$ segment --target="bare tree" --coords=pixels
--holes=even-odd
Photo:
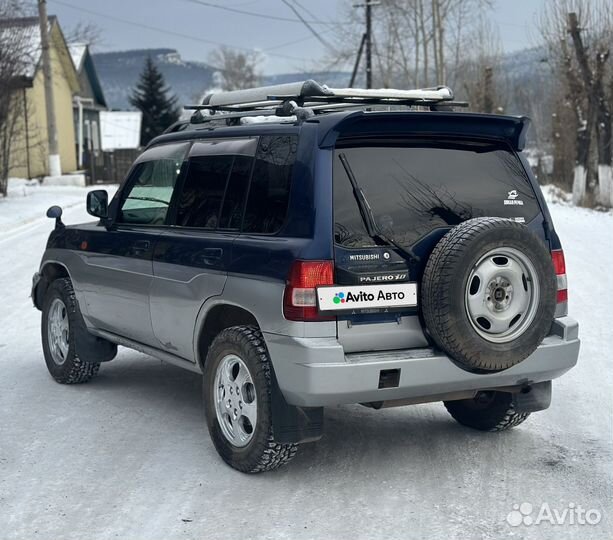
[[[261,60],[261,56],[257,51],[249,52],[240,52],[225,46],[221,46],[213,51],[209,56],[209,60],[212,66],[218,71],[219,81],[221,88],[226,91],[249,88],[258,85],[261,78],[259,67]]]
[[[594,120],[597,139],[598,165],[598,202],[610,207],[613,203],[613,174],[611,173],[612,143],[611,106],[606,93],[604,80],[610,55],[611,41],[613,37],[613,30],[610,6],[607,10],[603,4],[592,5],[591,18],[597,26],[592,28],[590,38],[594,56],[590,59],[589,48],[584,42],[577,13],[573,12],[568,14],[568,28],[572,41],[584,89],[587,93],[588,109]]]
[[[91,46],[100,46],[102,43],[102,30],[96,24],[89,22],[79,22],[65,33],[65,39],[68,44],[79,43],[85,43]]]
[[[472,33],[477,29],[478,18],[473,15],[488,10],[492,0],[381,0],[380,4],[373,7],[374,13],[372,28],[374,67],[373,78],[375,85],[386,87],[426,87],[432,85],[443,85],[455,80],[461,68],[460,55]],[[363,29],[363,19],[357,16],[353,4],[347,3],[343,19],[346,23],[338,29],[336,51],[332,65],[346,64],[354,61]]]
[[[564,89],[556,88],[555,94],[551,96],[555,103],[554,111],[552,114],[551,131],[551,149],[553,156],[553,168],[550,182],[560,187],[566,191],[572,191],[574,178],[573,173],[573,158],[576,154],[576,129],[572,129],[576,124],[576,116],[571,105],[564,94]],[[543,139],[539,140],[537,136],[537,140],[543,145]]]
[[[573,201],[577,204],[589,204],[596,201],[607,206],[613,205],[613,176],[611,172],[611,93],[607,91],[607,77],[611,77],[610,52],[613,30],[611,11],[606,0],[595,0],[588,2],[577,0],[551,0],[542,12],[539,26],[549,50],[549,60],[564,97],[562,103],[572,111],[571,125],[564,127],[575,133],[574,149],[575,153],[574,164],[568,162],[568,157],[562,151],[554,150],[554,156],[567,163],[554,164],[554,169],[563,166],[573,168]],[[553,141],[555,145],[568,146],[559,135]],[[558,122],[565,115],[558,105],[556,113]],[[597,166],[593,162],[593,155],[597,156]]]
[[[12,166],[16,165],[13,153],[16,145],[20,143],[23,136],[23,114],[26,101],[24,90],[26,66],[32,62],[33,53],[31,41],[25,33],[15,26],[11,19],[24,14],[23,8],[19,0],[0,0],[0,194],[6,197],[8,188],[8,177]]]
[[[459,65],[459,72],[456,76],[456,86],[459,82],[473,110],[486,113],[500,113],[504,111],[506,104],[505,88],[509,85],[504,84],[504,75],[501,68],[502,54],[502,48],[497,28],[493,26],[487,18],[481,16],[479,25],[466,43],[466,49],[470,52]]]

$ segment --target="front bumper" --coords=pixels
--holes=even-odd
[[[266,333],[265,338],[274,367],[279,386],[287,402],[295,406],[312,407],[411,399],[435,402],[437,396],[459,392],[528,385],[557,378],[576,365],[579,353],[578,324],[572,318],[564,317],[554,321],[551,333],[531,356],[511,368],[497,373],[481,374],[471,373],[460,368],[441,352],[429,348],[345,354],[341,345],[333,338],[297,338]],[[381,370],[400,370],[398,386],[393,388],[379,388]]]

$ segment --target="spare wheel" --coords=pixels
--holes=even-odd
[[[453,228],[436,245],[427,262],[421,285],[421,306],[426,327],[434,342],[460,366],[471,371],[489,372],[503,370],[519,363],[533,353],[550,330],[556,306],[556,281],[551,255],[545,244],[524,225],[508,219],[489,217],[471,219]]]

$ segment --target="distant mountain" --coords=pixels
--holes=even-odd
[[[163,74],[167,83],[178,97],[181,104],[192,103],[200,97],[206,88],[212,87],[214,70],[209,66],[203,63],[186,61],[182,60],[178,52],[173,49],[144,49],[94,54],[93,58],[109,107],[116,109],[130,109],[129,96],[137,82],[146,58],[151,56]]]
[[[151,56],[163,74],[167,83],[178,97],[180,104],[197,103],[206,91],[214,86],[214,74],[216,70],[205,63],[183,60],[175,49],[145,49],[116,52],[97,53],[93,57],[109,108],[118,109],[130,109],[129,96],[137,81],[147,56]],[[281,74],[263,77],[262,85],[280,84],[312,78],[320,82],[335,86],[347,86],[350,74],[339,71],[329,72],[297,73]]]

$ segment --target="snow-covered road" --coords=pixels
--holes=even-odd
[[[519,428],[503,434],[478,433],[458,426],[438,403],[375,412],[357,405],[327,409],[325,435],[318,444],[304,445],[292,465],[273,473],[246,477],[221,463],[204,429],[200,377],[124,348],[115,361],[103,366],[95,382],[77,387],[54,384],[44,367],[39,336],[40,313],[32,308],[29,298],[30,279],[38,264],[52,221],[37,221],[0,240],[0,538],[106,539],[253,538],[407,539],[412,538],[613,538],[613,353],[613,245],[613,215],[552,205],[553,216],[565,247],[570,285],[570,313],[581,323],[582,353],[577,367],[555,383],[552,408],[534,415]],[[505,519],[516,503],[532,503],[535,516],[543,502],[560,513],[572,503],[602,514],[599,525],[548,524],[513,527]],[[66,223],[86,219],[82,204],[65,211]]]

